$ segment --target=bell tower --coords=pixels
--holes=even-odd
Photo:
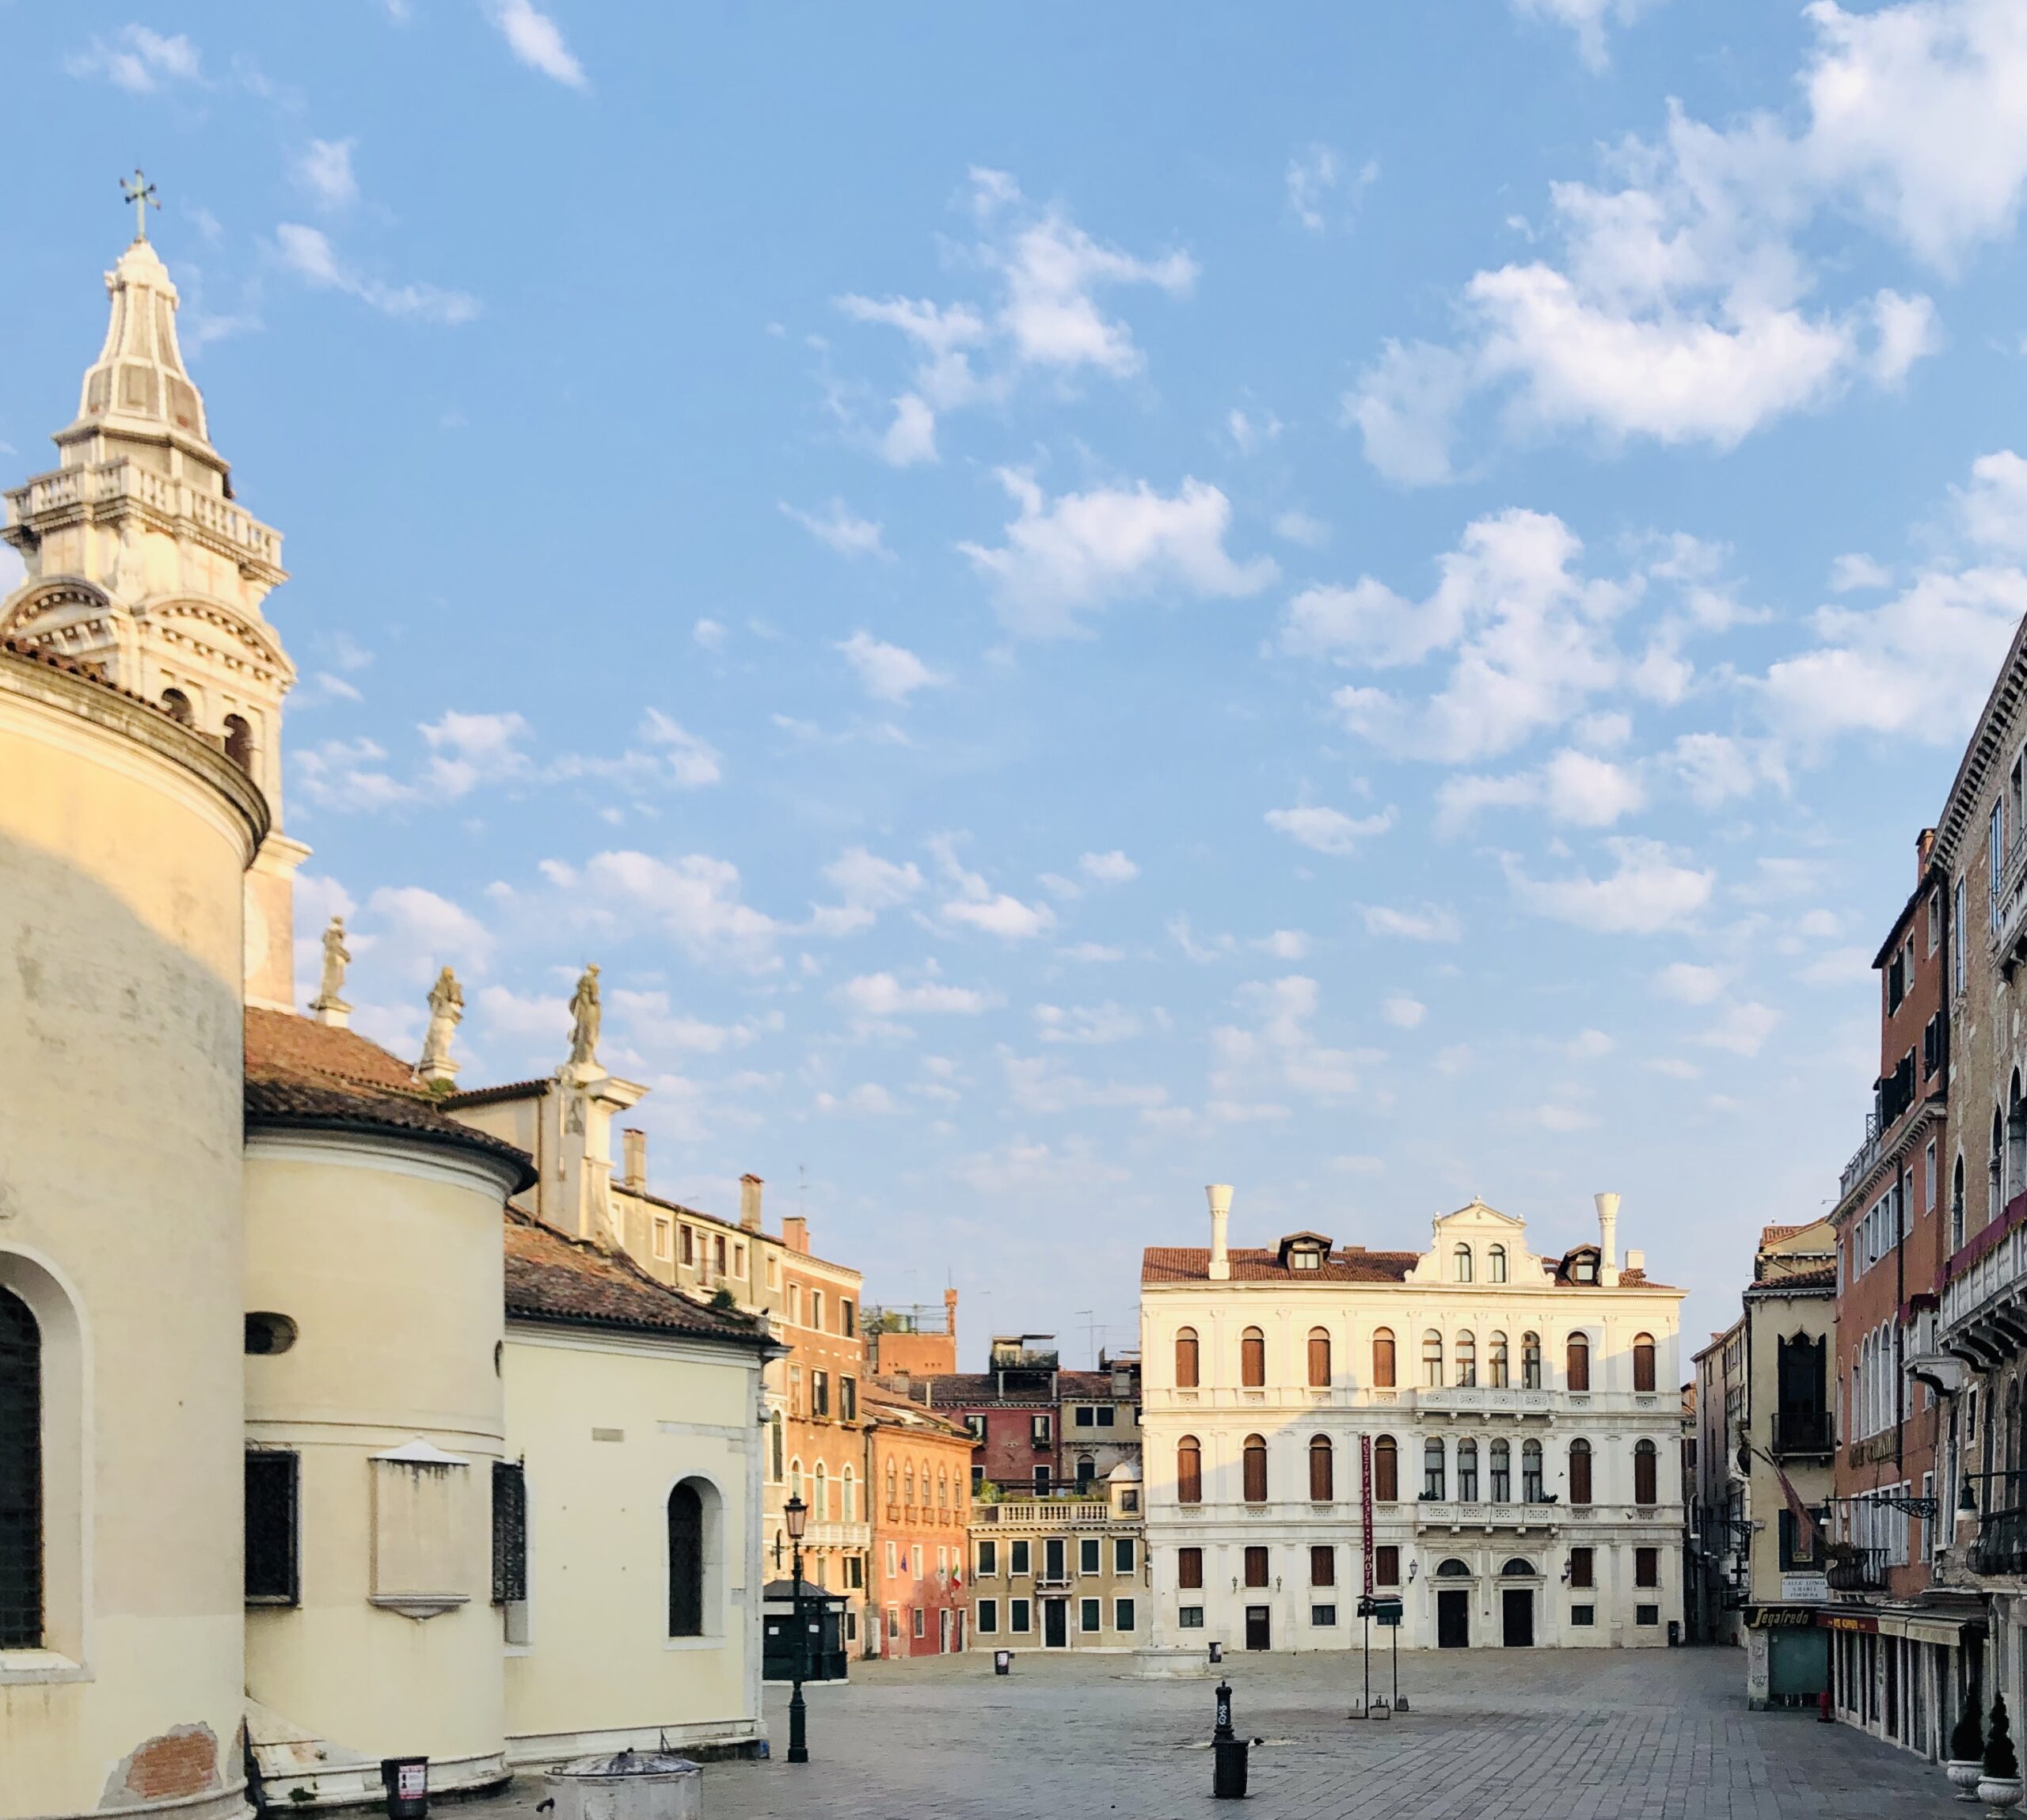
[[[268,802],[273,824],[246,876],[245,991],[249,1005],[293,1009],[292,875],[310,850],[282,833],[281,705],[296,674],[261,608],[267,593],[283,579],[280,535],[235,503],[229,465],[210,443],[203,401],[181,359],[176,329],[178,292],[145,234],[145,208],[153,193],[138,173],[128,196],[140,217],[135,237],[105,278],[111,310],[103,349],[84,375],[77,418],[54,435],[59,465],[7,492],[1,536],[23,557],[25,579],[0,602],[0,638],[50,649],[88,664],[108,682],[160,705],[216,743],[255,781]]]

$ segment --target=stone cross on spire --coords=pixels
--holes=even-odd
[[[160,211],[161,205],[155,185],[147,181],[142,169],[137,166],[132,180],[120,179],[120,188],[123,199],[133,203],[136,211],[136,241],[146,241],[146,211],[150,205]]]

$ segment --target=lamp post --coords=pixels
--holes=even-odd
[[[797,1644],[793,1659],[793,1684],[789,1708],[789,1741],[787,1759],[791,1765],[809,1761],[806,1739],[806,1712],[803,1685],[807,1664],[808,1636],[802,1590],[803,1573],[801,1545],[808,1521],[808,1507],[799,1495],[789,1498],[784,1510],[792,1549],[793,1609]]]

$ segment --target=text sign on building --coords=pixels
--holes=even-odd
[[[1826,1575],[1820,1573],[1791,1572],[1781,1575],[1781,1598],[1784,1602],[1793,1603],[1827,1602],[1828,1593]]]
[[[1360,1435],[1361,1475],[1361,1536],[1363,1564],[1363,1592],[1369,1601],[1375,1588],[1373,1537],[1373,1511],[1374,1508],[1372,1438],[1369,1433]]]

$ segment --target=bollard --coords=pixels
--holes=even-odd
[[[426,1820],[428,1811],[427,1756],[382,1758],[380,1769],[386,1792],[386,1811],[389,1820]]]
[[[1013,1652],[1007,1649],[998,1649],[994,1651],[994,1666],[995,1675],[1006,1676],[1010,1673],[1010,1667],[1013,1659]]]
[[[1231,1718],[1231,1689],[1228,1682],[1221,1681],[1215,1691],[1213,1747],[1214,1758],[1214,1799],[1242,1799],[1247,1793],[1249,1742],[1234,1736]]]
[[[1835,1723],[1835,1719],[1831,1693],[1826,1689],[1817,1695],[1817,1718],[1820,1723]]]

